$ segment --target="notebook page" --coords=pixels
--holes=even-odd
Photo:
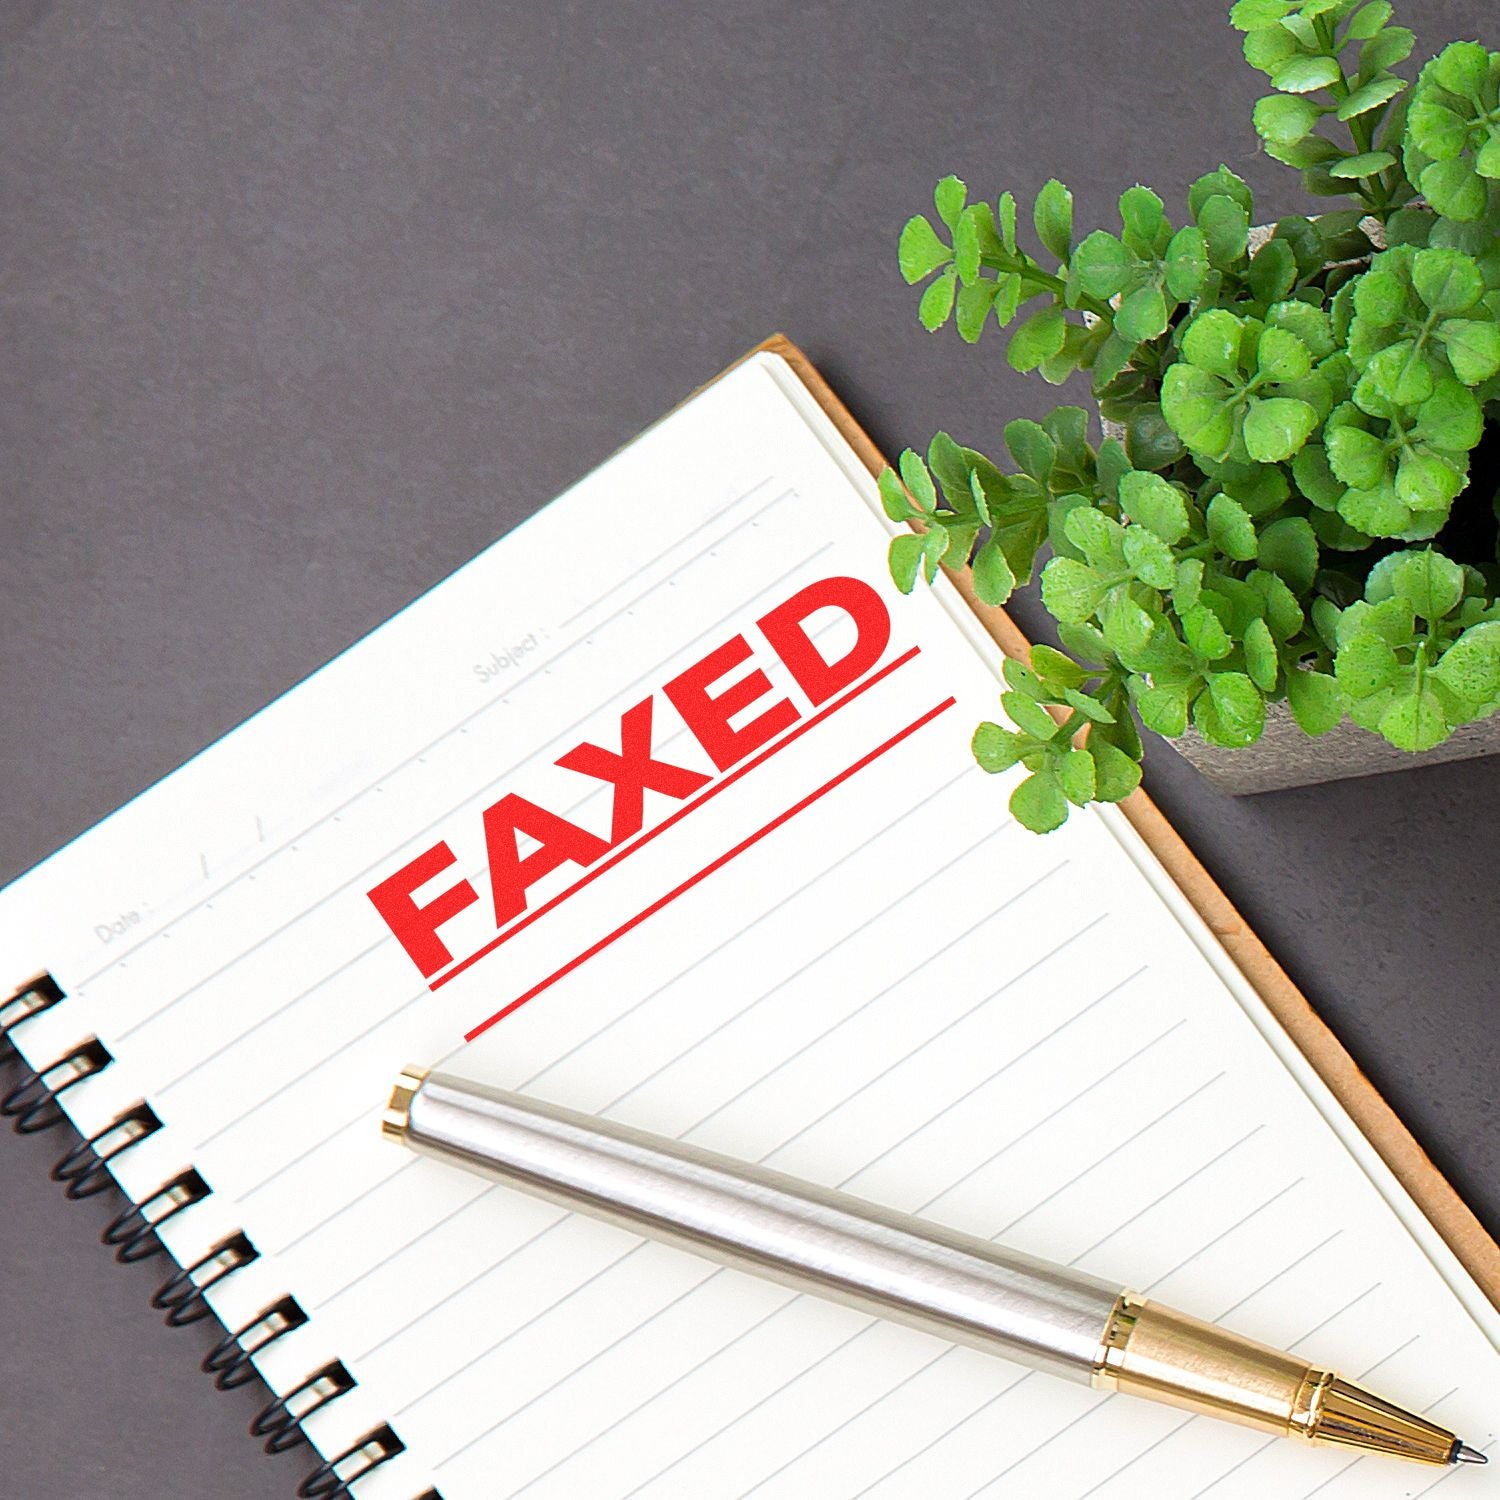
[[[1413,1496],[1445,1476],[1314,1452],[1066,1385],[748,1278],[414,1159],[378,1139],[375,1119],[398,1066],[429,1061],[795,1172],[1086,1268],[1340,1367],[1488,1443],[1500,1382],[1495,1319],[1396,1211],[1145,873],[1116,817],[1077,814],[1062,833],[1039,840],[1008,823],[1009,782],[972,769],[966,740],[995,704],[994,670],[936,594],[895,595],[868,493],[769,356],[727,377],[372,637],[12,888],[0,901],[2,951],[18,974],[48,966],[71,998],[17,1033],[35,1064],[97,1035],[116,1061],[64,1097],[85,1134],[147,1097],[165,1128],[118,1160],[121,1183],[138,1198],[192,1162],[215,1191],[162,1229],[175,1257],[189,1264],[240,1230],[261,1254],[207,1294],[231,1329],[290,1292],[310,1317],[258,1359],[279,1391],[340,1357],[360,1384],[307,1423],[326,1454],[389,1420],[407,1450],[356,1485],[360,1498],[550,1496],[1304,1496]],[[514,793],[606,840],[616,813],[610,786],[555,763],[582,742],[620,749],[625,714],[650,700],[652,756],[707,779],[687,798],[646,791],[642,833],[588,867],[565,863],[526,890],[528,913],[498,946],[483,811]],[[841,577],[867,583],[889,613],[889,643],[857,679],[816,705],[756,623],[806,587]],[[714,688],[762,670],[766,689],[733,723],[780,711],[773,735],[722,769],[661,690],[739,635],[749,652]],[[425,902],[467,879],[478,895],[439,928],[448,961],[424,975],[366,894],[442,840],[452,857],[416,895]],[[848,617],[827,609],[806,625],[826,661],[861,643]],[[1469,1494],[1497,1493],[1493,1478],[1466,1471]]]

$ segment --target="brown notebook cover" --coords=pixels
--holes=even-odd
[[[1500,1308],[1500,1246],[1496,1243],[1236,909],[1143,789],[1121,804],[1122,811],[1361,1130],[1494,1305]],[[870,471],[876,475],[888,466],[885,458],[801,350],[779,333],[752,350],[777,354],[790,365]],[[967,569],[950,575],[981,623],[1006,654],[1026,659],[1030,643],[1003,610],[978,602]]]

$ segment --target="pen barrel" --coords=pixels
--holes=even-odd
[[[604,1119],[455,1078],[412,1074],[398,1087],[385,1121],[385,1131],[423,1154],[455,1164],[559,1205],[775,1281],[1080,1383],[1090,1383],[1102,1357],[1103,1339],[1122,1296],[1118,1287],[937,1224]]]

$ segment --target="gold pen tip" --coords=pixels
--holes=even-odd
[[[409,1064],[401,1072],[393,1088],[381,1121],[382,1134],[388,1139],[404,1142],[408,1128],[411,1101],[425,1079],[429,1071]]]
[[[1488,1463],[1488,1458],[1486,1454],[1467,1445],[1461,1441],[1456,1444],[1452,1461],[1456,1464],[1468,1464],[1483,1465]]]

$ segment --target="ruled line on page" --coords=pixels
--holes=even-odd
[[[597,1031],[591,1033],[524,1079],[517,1086],[517,1092],[525,1092],[546,1074],[591,1044],[767,919],[798,898],[885,835],[923,810],[926,806],[976,769],[970,765],[898,814],[811,878],[740,927],[615,1016]],[[369,1107],[362,1107],[357,1113],[288,1162],[276,1167],[271,1173],[236,1195],[242,1204],[292,1167],[324,1147],[370,1115]],[[341,1206],[342,1212],[382,1189],[391,1178],[387,1177]],[[970,853],[1009,824],[990,830],[964,853]],[[780,982],[788,983],[812,964],[815,959]],[[774,988],[757,998],[763,998],[775,992]],[[893,907],[886,907],[877,917],[884,915]],[[441,1060],[448,1061],[456,1052]],[[861,931],[868,922],[854,931]]]
[[[511,692],[552,670],[562,658],[605,628],[675,576],[687,563],[660,578],[640,594],[522,678],[511,684],[503,695],[489,699],[453,723],[418,750],[413,752],[267,853],[217,887],[212,892],[174,915],[172,919],[117,953],[97,969],[76,982],[75,989],[80,991],[169,929],[278,856],[307,835],[334,818],[379,785],[426,755],[449,737],[507,699]],[[695,532],[712,523],[731,507],[727,506],[696,528]],[[794,487],[777,496],[773,504],[796,493]],[[833,545],[831,541],[811,556],[819,555]]]
[[[1122,1062],[1114,1064],[1097,1082],[1102,1082],[1108,1078],[1118,1076],[1127,1066],[1153,1047],[1155,1043],[1154,1041],[1147,1044]],[[918,1206],[913,1212],[918,1215],[924,1212],[949,1192],[950,1192],[955,1184],[949,1184],[941,1189],[926,1201]],[[514,1330],[510,1333],[507,1333],[503,1339],[499,1343],[492,1346],[487,1350],[476,1356],[474,1360],[470,1361],[465,1367],[465,1369],[471,1368],[480,1361],[496,1351],[513,1336]],[[845,1341],[845,1344],[851,1343],[856,1339],[862,1337],[866,1334],[873,1331],[881,1325],[876,1320],[872,1320],[859,1330],[856,1331],[849,1339]],[[403,1412],[408,1411],[421,1402],[427,1399],[427,1397],[434,1393],[439,1387],[431,1387],[411,1400],[405,1408],[403,1408]],[[875,1157],[858,1168],[837,1185],[841,1188],[865,1171],[871,1163],[879,1158]],[[792,1140],[795,1136],[788,1136],[786,1140],[768,1152],[760,1159],[763,1161],[769,1157],[774,1155],[786,1144]],[[1011,1144],[1014,1144],[1027,1135],[1033,1133],[1029,1130],[1014,1138],[1006,1147],[1002,1147],[1001,1151],[996,1153],[991,1159],[992,1160],[999,1156]],[[753,1410],[756,1408],[750,1408],[743,1412],[724,1427],[720,1431],[726,1430],[736,1422],[743,1419],[744,1416],[747,1415],[749,1410]],[[484,1277],[488,1272],[481,1272],[479,1276],[469,1283],[461,1290],[466,1291]],[[788,1303],[783,1304],[783,1308],[790,1306],[794,1302],[800,1301],[806,1294],[798,1293]],[[998,1068],[992,1076],[992,1078],[1007,1070],[1008,1067],[1011,1066],[1014,1060],[1012,1060],[1012,1063],[1008,1063]],[[1161,1119],[1164,1119],[1171,1114],[1175,1112],[1175,1109],[1181,1105],[1171,1108],[1154,1123],[1160,1123]],[[934,1115],[926,1121],[922,1125],[917,1127],[917,1131],[925,1127],[925,1125],[930,1124],[932,1119],[938,1118]],[[1107,993],[1114,993],[1124,986],[1118,984],[1110,987],[1112,988]],[[1047,1118],[1055,1118],[1062,1111],[1054,1110]],[[645,1322],[650,1322],[649,1316],[643,1323],[637,1325],[632,1331],[636,1331],[643,1326]],[[1195,1090],[1194,1093],[1188,1096],[1189,1099],[1196,1097],[1197,1094],[1202,1092],[1202,1090]],[[1162,1038],[1171,1033],[1170,1030],[1175,1030],[1175,1027],[1166,1032],[1162,1033]],[[445,1459],[443,1464],[438,1467],[446,1466],[446,1464],[452,1460],[450,1459]],[[798,1375],[790,1378],[793,1379],[800,1378],[800,1374],[806,1374],[805,1370]],[[670,1467],[675,1467],[677,1463],[681,1461],[679,1457]],[[688,1132],[684,1132],[684,1135],[689,1134],[694,1127],[690,1127]],[[504,1420],[509,1420],[507,1419],[502,1419],[502,1423],[495,1424],[495,1427],[502,1425]],[[1060,1032],[1064,1027],[1061,1026],[1055,1029]],[[1115,1154],[1112,1152],[1107,1154],[1106,1158],[1101,1158],[1101,1160],[1107,1159],[1108,1155]],[[1075,1101],[1069,1102],[1076,1102],[1076,1099],[1083,1095],[1075,1096]],[[618,1263],[618,1260],[610,1263],[612,1265]],[[450,1296],[445,1302],[453,1300]],[[1137,1135],[1146,1133],[1144,1130]],[[1091,1090],[1084,1090],[1085,1094]],[[945,1111],[938,1111],[939,1115]],[[611,1268],[606,1265],[605,1270]],[[480,1436],[487,1436],[488,1432]],[[1160,1037],[1156,1039],[1158,1041],[1162,1039]],[[1033,1052],[1036,1049],[1028,1049]],[[558,1224],[564,1221],[560,1220],[559,1219]],[[944,1351],[945,1354],[952,1351]],[[441,1384],[447,1384],[446,1380]],[[712,1436],[718,1436],[717,1432]],[[557,1224],[551,1227],[558,1227]],[[881,1155],[886,1154],[882,1151]],[[490,1431],[495,1430],[492,1427]],[[472,1446],[472,1444],[468,1444],[467,1446]],[[963,1181],[962,1177],[959,1181]],[[398,1416],[402,1414],[398,1412]],[[1097,1086],[1097,1083],[1092,1086]],[[844,1345],[839,1346],[844,1348]],[[592,1280],[597,1278],[590,1278]],[[552,1304],[555,1306],[559,1304]],[[764,1403],[757,1403],[759,1405]],[[1186,1100],[1181,1102],[1187,1102]],[[796,1133],[800,1134],[800,1131]],[[457,1293],[452,1295],[458,1295]],[[770,1399],[768,1397],[764,1399]],[[665,1470],[660,1472],[666,1472]],[[659,1475],[653,1477],[659,1477]]]
[[[430,979],[429,988],[436,991],[653,840],[828,719],[920,654],[920,647],[914,645],[802,720],[756,753],[688,799],[656,825],[639,833],[588,868],[586,873],[533,910],[522,915],[470,955]]]
[[[777,1062],[694,1122],[684,1133],[690,1135],[740,1101],[755,1089],[882,999],[910,981],[927,967],[928,956]],[[959,944],[1039,888],[1046,880],[1066,867],[1067,861],[1063,861],[1007,898],[1005,902],[984,913],[952,941]],[[631,1089],[612,1102],[610,1108],[637,1090]]]
[[[741,601],[688,642],[678,646],[601,704],[596,704],[475,791],[469,792],[423,827],[388,848],[355,875],[294,913],[287,921],[172,997],[169,1001],[119,1034],[122,1043],[150,1024],[163,1018],[194,993],[380,868],[397,853],[415,843],[467,805],[479,799],[580,729],[590,720],[660,674],[662,668],[723,627],[833,547],[830,541],[798,561],[748,598]],[[353,802],[448,738],[449,731],[294,837],[215,890],[212,897],[189,908],[135,945],[138,949],[220,895],[238,881],[347,808]],[[516,683],[503,698],[492,699],[457,727],[470,722],[479,713],[506,702],[507,695],[522,684]],[[79,990],[136,949],[124,951],[79,986]],[[363,951],[366,955],[390,939],[387,933]]]
[[[605,590],[559,624],[558,630],[567,628],[635,579],[647,573],[659,562],[714,521],[725,515],[751,496],[774,482],[774,477],[767,477],[745,491],[710,516],[708,520],[675,538],[667,547],[645,562],[633,568],[630,573]],[[762,515],[796,491],[789,489],[781,492],[769,502],[711,544],[707,551],[720,544],[736,531],[756,521]],[[677,566],[672,572],[680,572],[705,553],[700,552]]]
[[[890,737],[717,858],[587,948],[467,1033],[466,1040],[472,1041],[510,1014],[542,993],[669,904],[894,748],[956,704],[956,699],[950,696]]]

